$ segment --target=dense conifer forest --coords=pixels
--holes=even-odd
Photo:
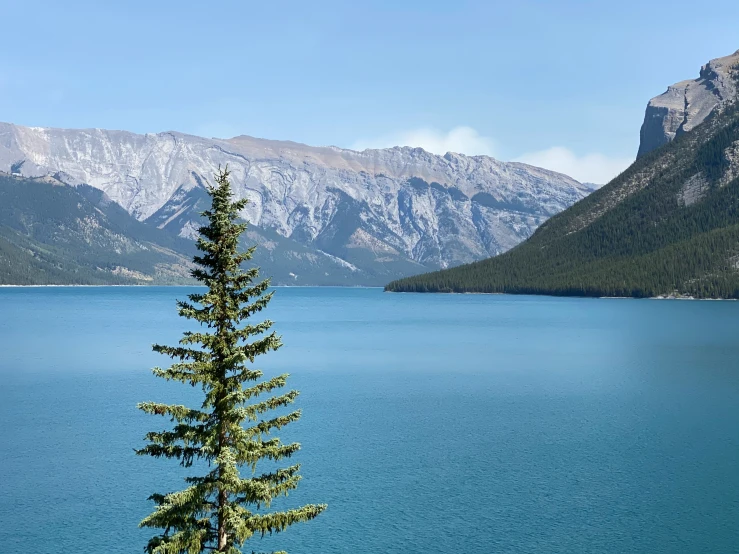
[[[191,282],[188,272],[189,259],[194,249],[191,241],[170,235],[138,221],[98,190],[87,186],[72,187],[55,182],[53,178],[26,179],[0,174],[0,284],[33,285],[55,284],[60,285],[138,284],[147,283],[167,284]]]
[[[711,117],[695,129],[679,136],[672,142],[641,158],[609,184],[543,224],[530,239],[503,255],[475,263],[395,281],[387,285],[386,290],[398,292],[468,292],[559,295],[566,296],[609,296],[648,297],[673,294],[710,298],[739,298],[739,105],[735,104]]]

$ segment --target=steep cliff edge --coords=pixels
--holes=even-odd
[[[673,140],[676,136],[689,131],[699,125],[715,110],[736,97],[738,88],[737,71],[739,64],[739,50],[732,55],[712,60],[702,67],[698,79],[686,80],[668,87],[666,92],[650,100],[646,109],[645,117],[640,133],[640,145],[637,157],[642,156]]]

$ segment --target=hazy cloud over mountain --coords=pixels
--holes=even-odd
[[[360,139],[350,147],[356,150],[377,149],[399,146],[419,147],[429,152],[440,155],[450,152],[462,153],[469,156],[480,155],[499,157],[497,146],[498,141],[491,137],[482,135],[474,128],[467,126],[458,126],[446,132],[432,127],[426,127],[393,133],[372,139]],[[579,155],[566,147],[556,146],[542,150],[529,152],[517,157],[513,160],[563,173],[581,182],[595,183],[601,185],[606,183],[621,172],[633,162],[633,157],[612,157],[596,152]]]
[[[604,185],[624,170],[634,161],[632,157],[610,157],[600,153],[591,153],[579,156],[568,148],[558,146],[547,149],[525,154],[513,160],[536,166],[542,167],[568,175],[579,181]]]
[[[462,153],[468,155],[481,155],[496,156],[495,142],[492,138],[483,136],[476,130],[468,126],[458,126],[446,132],[432,127],[426,127],[393,133],[372,139],[360,139],[350,147],[356,150],[389,148],[395,146],[402,146],[419,147],[429,152],[440,155],[450,152]]]

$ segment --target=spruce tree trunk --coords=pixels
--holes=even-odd
[[[217,537],[218,542],[217,549],[218,552],[225,552],[227,548],[227,535],[224,517],[224,512],[227,501],[227,491],[219,487],[218,494],[218,503],[217,526],[218,524]],[[219,441],[219,454],[223,447],[225,442],[225,430],[222,428],[220,432]],[[219,480],[223,480],[223,469],[222,466],[219,470]]]
[[[224,518],[224,514],[228,498],[227,491],[219,484],[218,491],[218,511],[217,520],[218,526],[217,543],[217,552],[226,552],[228,539]],[[226,430],[224,422],[224,415],[222,411],[225,393],[220,391],[214,409],[219,426],[218,443],[218,456],[221,455],[226,445]],[[225,339],[224,334],[225,323],[223,319],[223,315],[219,315],[216,335],[222,343]],[[225,355],[220,352],[217,357],[217,363],[219,368],[223,368]],[[220,382],[226,381],[226,370],[222,369],[220,373]],[[219,477],[219,481],[223,482],[223,468],[221,465],[218,471]],[[226,307],[221,304],[220,309],[221,314],[226,314]],[[219,274],[219,282],[223,276]],[[225,284],[220,285],[225,289]],[[222,304],[224,299],[220,298]]]
[[[217,552],[225,552],[227,548],[227,535],[224,517],[225,508],[228,500],[227,491],[219,486],[218,495],[218,512],[217,516],[218,532],[217,541],[218,539]],[[219,435],[219,456],[225,446],[226,434],[225,430],[222,425]],[[219,480],[223,480],[223,469],[222,466],[219,470]]]
[[[228,537],[224,519],[224,513],[228,499],[227,491],[219,485],[218,496],[218,514],[217,518],[218,524],[218,539],[217,552],[225,552],[227,549],[227,542]],[[226,429],[223,420],[224,416],[220,411],[224,398],[224,393],[220,392],[215,408],[220,427],[219,431],[218,446],[218,455],[220,456],[226,444]],[[222,321],[219,322],[217,335],[222,338],[224,325]],[[223,467],[219,468],[219,479],[222,483],[223,477]],[[226,371],[224,370],[221,375],[221,380],[225,382],[226,376]],[[219,365],[223,368],[223,356],[219,356]]]
[[[225,506],[227,500],[225,491],[221,490],[219,493],[219,503],[218,526],[218,552],[225,552],[227,547],[227,536],[226,529],[224,523],[223,510]]]

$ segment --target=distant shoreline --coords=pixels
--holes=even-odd
[[[120,285],[56,285],[52,284],[48,285],[20,285],[0,284],[0,288],[157,288],[186,288],[205,287],[205,285],[191,284],[193,285],[136,285],[132,284]],[[350,286],[338,285],[274,285],[269,288],[330,288],[353,289],[383,289],[383,286],[362,286],[354,285]]]
[[[156,286],[177,287],[181,287],[198,286],[196,285],[56,285],[52,284],[46,285],[20,285],[0,284],[0,288],[106,288],[115,287],[119,288],[123,287],[132,288],[143,288]]]
[[[516,296],[558,298],[575,298],[599,300],[605,299],[612,300],[654,300],[709,301],[735,301],[739,300],[734,298],[702,298],[668,295],[662,295],[651,297],[644,297],[640,298],[627,296],[572,296],[537,294],[516,294],[495,292],[491,293],[481,292],[438,292],[428,293],[385,291],[393,294],[434,295],[474,295],[497,296]],[[150,288],[193,288],[204,287],[204,285],[135,285],[131,284],[123,285],[16,285],[0,284],[0,289],[6,288],[10,289],[15,288],[23,289],[38,288],[139,288],[143,289]],[[333,285],[275,285],[269,288],[291,288],[350,289],[384,289],[384,286],[355,286]]]
[[[683,296],[667,295],[660,295],[652,297],[616,296],[588,296],[566,295],[544,294],[526,294],[495,292],[426,292],[404,291],[385,291],[391,294],[426,295],[464,295],[509,296],[513,297],[517,296],[528,297],[557,298],[572,298],[598,300],[606,299],[611,300],[683,300],[706,301],[735,301],[739,300],[735,298],[700,298]],[[374,287],[365,287],[368,288],[376,288]]]

